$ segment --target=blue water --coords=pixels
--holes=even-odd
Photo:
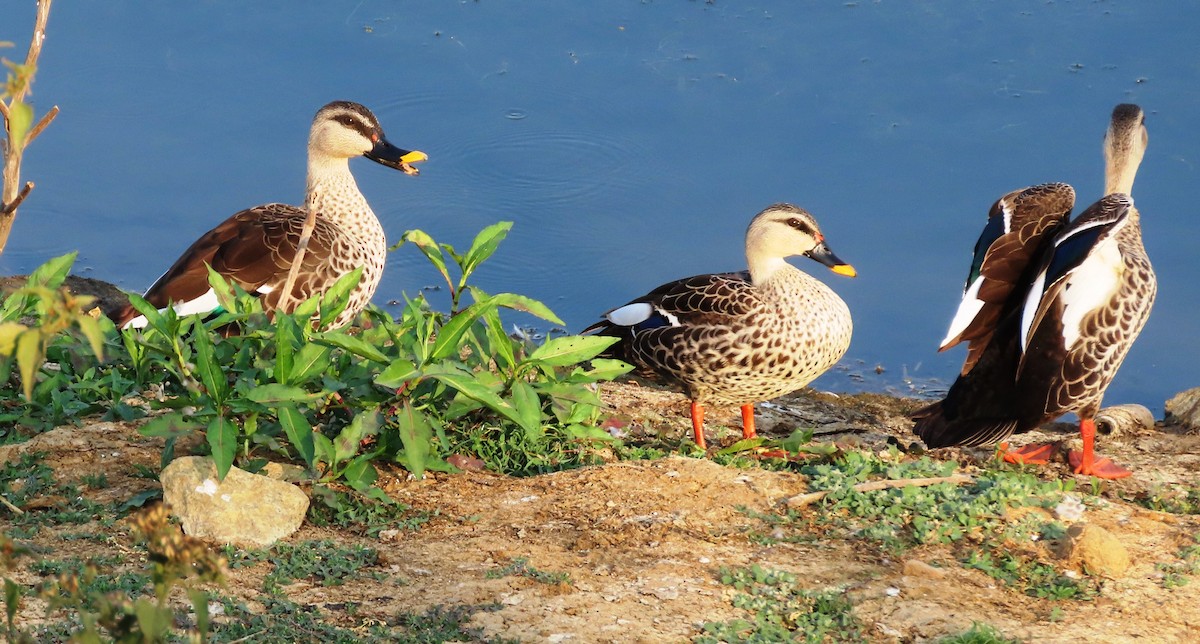
[[[80,248],[79,272],[141,291],[197,236],[240,208],[272,201],[303,202],[306,132],[315,109],[333,99],[356,100],[376,110],[392,142],[430,154],[419,178],[407,177],[363,160],[352,163],[361,186],[394,241],[414,227],[462,248],[487,223],[514,220],[514,231],[476,280],[487,291],[509,290],[544,300],[577,331],[597,314],[671,278],[744,267],[742,236],[750,216],[773,201],[795,201],[816,214],[833,249],[860,271],[857,280],[844,279],[803,258],[794,262],[832,285],[849,304],[856,321],[854,342],[841,367],[814,383],[824,389],[909,391],[952,379],[963,353],[935,353],[958,299],[972,246],[992,201],[1012,189],[1049,181],[1071,182],[1085,207],[1102,192],[1101,140],[1113,105],[1135,101],[1147,110],[1151,143],[1134,190],[1161,288],[1154,313],[1107,397],[1107,402],[1140,402],[1157,411],[1169,395],[1200,383],[1200,341],[1194,309],[1200,294],[1194,258],[1195,214],[1185,200],[1198,185],[1200,69],[1193,36],[1180,26],[1200,24],[1200,4],[1192,2],[869,2],[538,1],[362,2],[55,3],[33,98],[39,111],[57,103],[63,113],[27,153],[23,174],[38,186],[22,209],[0,271],[23,273],[53,255]],[[393,252],[378,298],[381,304],[440,281],[414,249]],[[17,42],[20,58],[33,16],[33,2],[5,2],[0,38]]]

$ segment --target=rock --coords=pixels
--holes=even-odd
[[[1200,431],[1200,386],[1178,393],[1165,403],[1165,424],[1179,427],[1187,431],[1195,432]]]
[[[1155,420],[1152,412],[1146,407],[1136,404],[1124,404],[1102,409],[1096,415],[1095,422],[1098,433],[1106,435],[1119,436],[1128,436],[1146,430],[1153,429],[1155,425]]]
[[[182,457],[171,462],[160,475],[165,501],[181,521],[184,531],[191,536],[220,543],[230,543],[241,546],[264,547],[295,532],[302,523],[309,504],[308,496],[295,485],[246,472],[236,467],[231,468],[224,481],[218,482],[215,464],[210,457]]]
[[[936,579],[944,578],[947,574],[945,570],[933,566],[925,562],[915,559],[904,560],[903,569],[903,574],[906,576],[931,578]]]
[[[1089,574],[1115,578],[1123,577],[1131,564],[1128,552],[1121,542],[1110,532],[1096,525],[1084,523],[1078,523],[1069,528],[1065,537],[1058,542],[1057,552],[1058,556],[1068,560],[1072,564],[1078,564]]]

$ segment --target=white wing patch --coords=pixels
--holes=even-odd
[[[939,350],[945,350],[951,342],[966,329],[975,318],[984,305],[983,301],[979,300],[977,296],[984,280],[983,276],[979,276],[971,283],[965,291],[961,302],[951,322],[947,334],[941,343]]]
[[[1069,351],[1081,337],[1081,326],[1083,318],[1109,301],[1119,288],[1124,266],[1118,245],[1114,237],[1110,236],[1097,244],[1083,261],[1064,276],[1065,283],[1058,296],[1063,305],[1062,318],[1064,345]],[[1022,316],[1021,338],[1023,350],[1027,350],[1033,321],[1040,307],[1045,286],[1046,272],[1042,271],[1035,281],[1026,300]]]
[[[206,313],[218,308],[219,302],[214,291],[210,288],[205,294],[188,301],[175,303],[172,307],[180,317],[197,313]],[[122,328],[144,328],[149,324],[145,316],[139,315],[126,323]]]
[[[1068,281],[1062,292],[1061,299],[1064,305],[1063,318],[1063,332],[1065,344],[1069,351],[1079,339],[1081,322],[1087,314],[1108,302],[1118,292],[1124,267],[1117,242],[1112,236],[1100,243],[1079,266],[1067,276]]]
[[[611,322],[616,325],[629,327],[634,326],[648,319],[653,313],[653,308],[651,304],[644,302],[636,302],[620,307],[609,312],[605,317]]]

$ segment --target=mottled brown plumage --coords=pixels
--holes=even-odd
[[[1077,472],[1113,478],[1130,474],[1106,459],[1093,459],[1094,419],[1107,388],[1148,317],[1156,292],[1156,279],[1141,240],[1140,216],[1129,193],[1147,141],[1141,108],[1123,104],[1115,109],[1105,143],[1107,195],[1063,227],[1062,200],[1045,201],[1033,196],[1048,193],[1047,186],[1038,186],[1004,198],[1012,207],[1012,226],[1041,230],[1027,237],[1034,248],[1019,243],[998,246],[1008,239],[1020,239],[1015,230],[997,238],[983,250],[981,276],[998,276],[998,292],[1007,294],[976,308],[965,298],[943,348],[963,340],[985,344],[980,352],[972,345],[968,362],[944,399],[915,413],[914,431],[931,447],[986,444],[1035,427],[1070,411],[1080,416],[1083,452],[1071,455]],[[1022,202],[1031,209],[1017,216]],[[1003,264],[1007,266],[999,272],[990,266]],[[1050,191],[1066,195],[1062,187]]]
[[[305,208],[276,203],[254,207],[237,213],[198,239],[146,292],[145,299],[159,309],[171,306],[182,313],[206,313],[217,306],[208,281],[208,265],[230,282],[261,298],[265,310],[271,311],[281,307],[287,275],[298,252],[303,226],[311,211],[315,212],[315,224],[286,306],[287,310],[312,296],[325,291],[342,276],[362,266],[363,274],[345,310],[329,325],[336,328],[349,323],[368,303],[382,276],[387,247],[385,232],[353,180],[347,160],[360,155],[412,175],[417,171],[408,164],[424,160],[425,154],[398,149],[387,141],[375,116],[361,104],[339,101],[324,106],[315,116],[309,140],[308,185]],[[146,322],[130,305],[112,315],[116,325],[142,326]]]
[[[622,338],[608,353],[682,387],[693,402],[693,421],[697,443],[704,447],[703,408],[704,404],[742,405],[745,435],[753,436],[753,404],[800,389],[832,366],[848,349],[852,331],[851,316],[844,302],[827,286],[785,262],[784,257],[802,254],[826,265],[841,274],[853,276],[854,270],[831,253],[812,215],[791,204],[776,204],[757,214],[747,230],[746,247],[749,272],[700,275],[670,282],[623,306],[608,312],[603,320],[585,330]]]

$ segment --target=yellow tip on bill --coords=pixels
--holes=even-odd
[[[856,277],[857,274],[855,269],[850,264],[842,264],[831,267],[832,271],[838,274],[849,277]]]

